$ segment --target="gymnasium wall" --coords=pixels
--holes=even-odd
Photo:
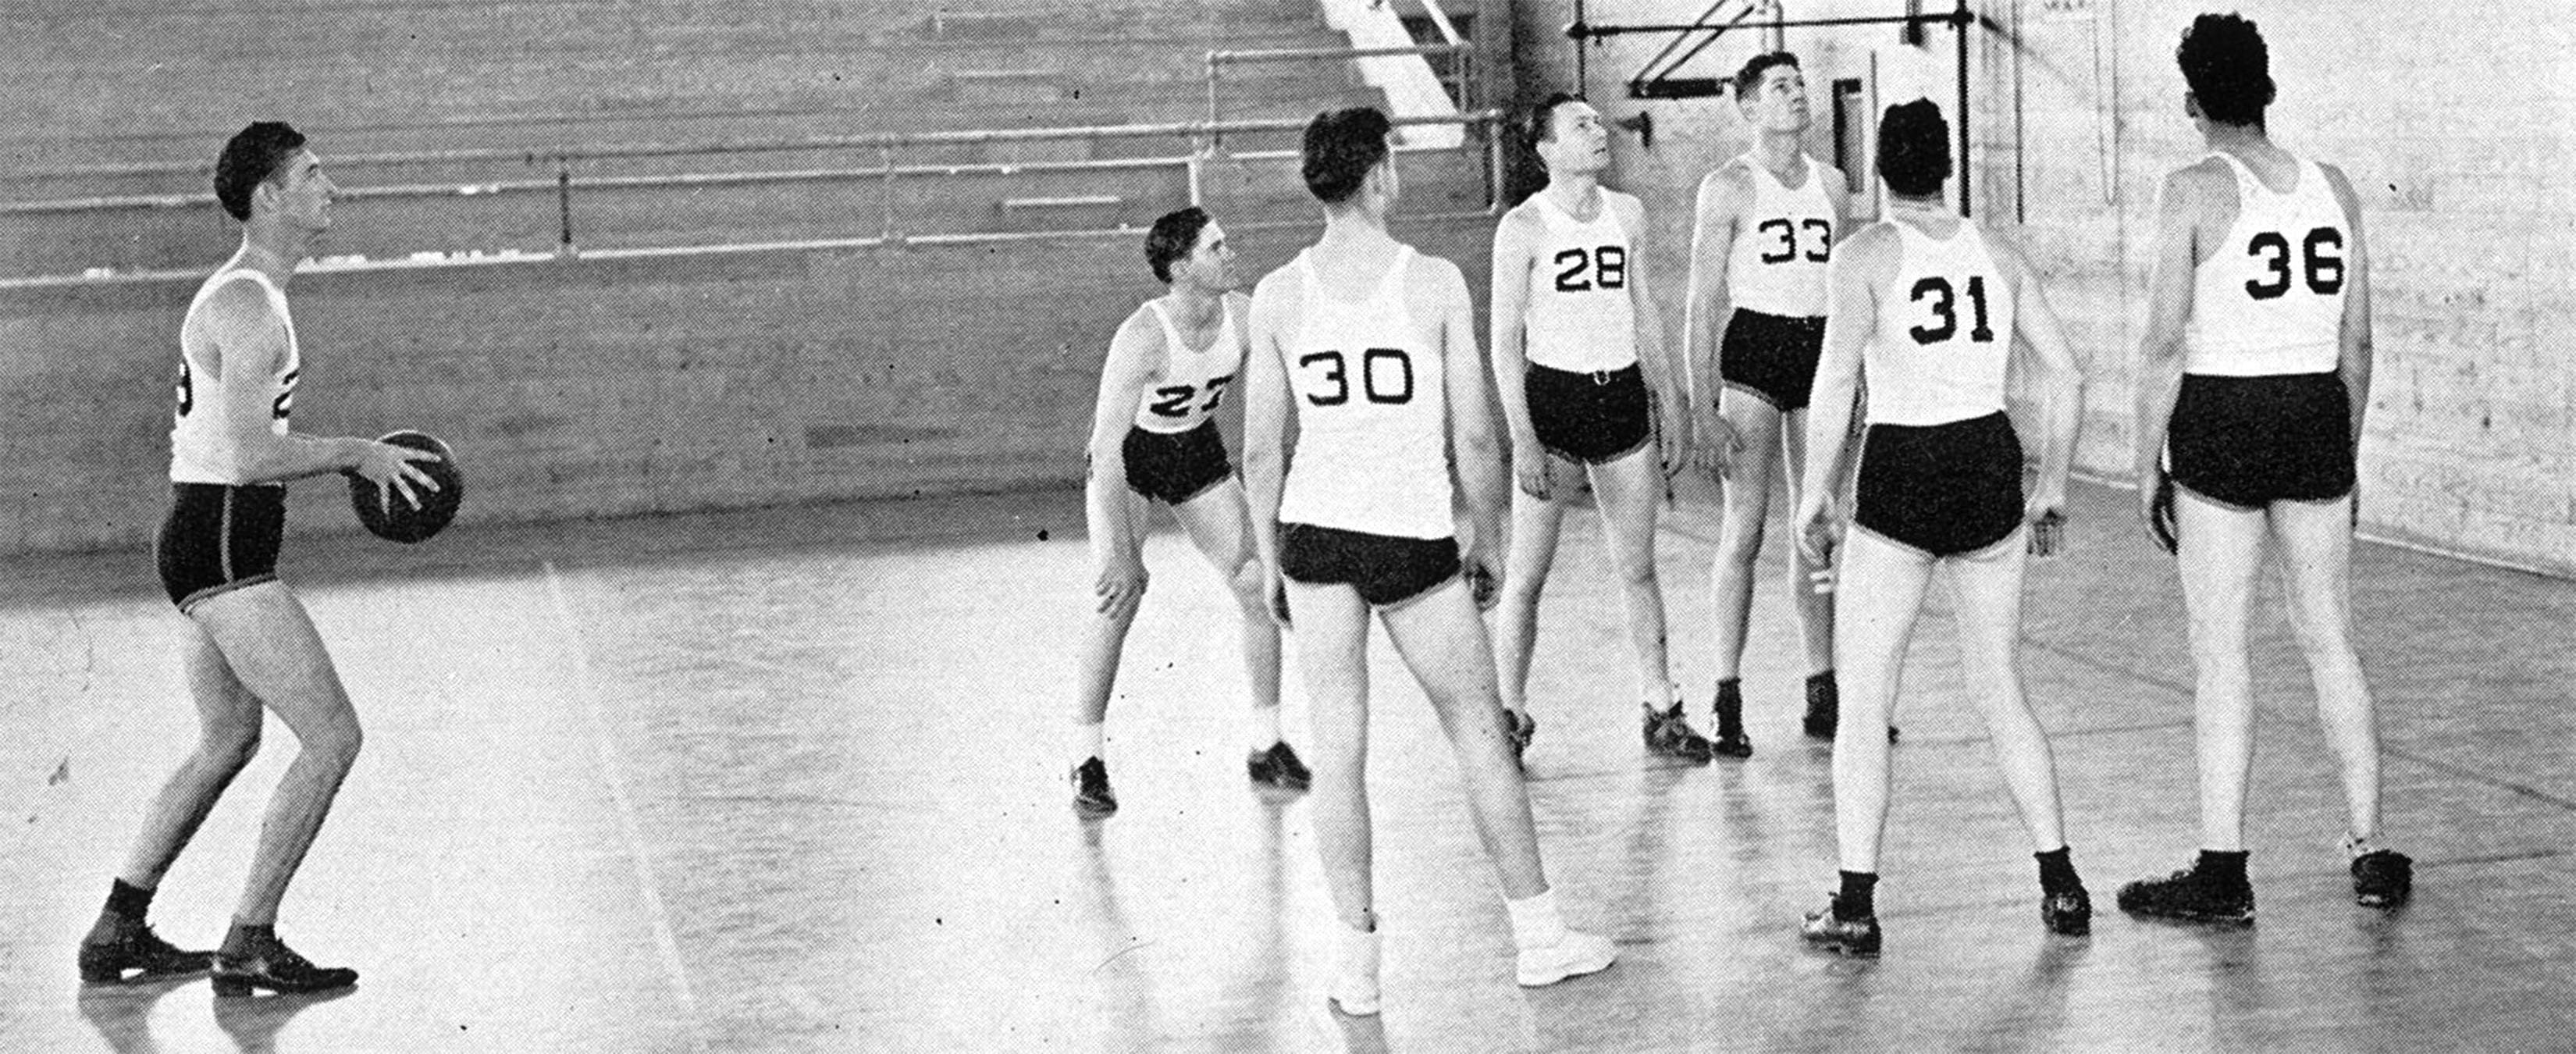
[[[2261,24],[2281,90],[2268,124],[2283,146],[2341,165],[2362,195],[2374,269],[2375,373],[2361,466],[2364,533],[2519,566],[2576,575],[2576,313],[2576,200],[2564,191],[2576,151],[2576,29],[2559,5],[2476,0],[2430,4],[2367,0],[2332,5],[2255,0],[2204,6],[2167,0],[1988,0],[1971,6],[1986,23],[1970,37],[1973,211],[2012,230],[2040,262],[2053,303],[2092,362],[2081,466],[2102,476],[2128,475],[2133,363],[2144,317],[2148,235],[2161,174],[2200,155],[2172,54],[2181,30],[2202,10],[2236,10]],[[1750,142],[1732,103],[1724,99],[1637,102],[1625,85],[1670,38],[1634,36],[1589,44],[1585,90],[1610,118],[1651,115],[1653,148],[1632,131],[1614,136],[1615,181],[1643,196],[1653,214],[1667,322],[1678,331],[1693,189],[1701,176]],[[1834,158],[1832,81],[1860,80],[1868,115],[1922,94],[1953,110],[1954,46],[1947,25],[1928,28],[1920,48],[1902,42],[1896,26],[1788,30],[1787,44],[1802,57],[1817,121],[1810,152]],[[1520,0],[1515,48],[1524,99],[1574,82],[1570,2]],[[1587,11],[1595,23],[1681,22],[1706,5],[1594,0]],[[1762,47],[1760,32],[1734,31],[1694,60],[1682,75],[1724,77]],[[1896,0],[1788,0],[1789,19],[1902,14]]]
[[[299,276],[291,290],[306,361],[294,419],[299,431],[338,435],[417,427],[453,441],[469,477],[465,521],[536,520],[1073,483],[1079,476],[1100,356],[1120,319],[1161,288],[1142,264],[1142,225],[1188,200],[1188,182],[1176,168],[967,180],[898,199],[896,222],[910,233],[1018,234],[1026,240],[617,260],[575,259]],[[888,131],[1189,121],[1203,115],[1199,67],[1209,47],[1334,47],[1341,41],[1310,8],[1251,0],[1036,1],[843,0],[490,2],[486,0],[227,0],[79,5],[45,0],[0,11],[0,36],[39,45],[20,69],[44,89],[0,98],[0,202],[95,195],[203,192],[201,173],[106,177],[107,167],[204,160],[250,114],[295,120],[328,158],[367,151],[725,140]],[[163,507],[177,327],[195,283],[182,276],[0,292],[0,553],[145,547]],[[740,189],[601,192],[575,199],[585,246],[873,236],[883,217],[870,186],[783,184]],[[231,251],[237,231],[211,207],[0,218],[0,275],[77,273],[84,265],[209,270]],[[345,202],[316,254],[551,247],[552,194]],[[1315,215],[1290,162],[1212,164],[1203,187],[1256,277],[1313,237]],[[1373,97],[1338,67],[1267,64],[1228,74],[1229,115],[1292,117]],[[1408,155],[1404,163],[1414,213],[1474,211],[1485,202],[1480,155]],[[1086,161],[1181,149],[1175,142],[1010,145],[925,155],[929,161]],[[1459,261],[1481,288],[1490,220],[1400,223],[1400,234]],[[295,531],[354,530],[337,477],[302,482],[289,501]],[[528,172],[347,170],[342,184],[528,177]],[[1118,204],[1030,218],[1001,200],[1106,195]],[[699,165],[869,164],[774,154]],[[1133,233],[1098,237],[1048,232],[1124,225]],[[1481,31],[1506,40],[1501,0]]]

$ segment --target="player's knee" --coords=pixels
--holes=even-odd
[[[261,723],[255,720],[246,722],[230,722],[207,728],[201,739],[199,754],[204,761],[229,771],[236,771],[245,766],[257,755],[261,742]]]
[[[1245,559],[1234,567],[1228,578],[1230,588],[1238,603],[1244,610],[1268,617],[1268,602],[1263,593],[1265,575],[1262,566],[1257,560]]]
[[[356,718],[352,715],[342,719],[323,722],[319,726],[299,733],[299,748],[305,753],[343,770],[354,764],[363,746],[364,734]]]

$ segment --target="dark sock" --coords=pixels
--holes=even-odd
[[[1840,871],[1841,888],[1833,901],[1832,910],[1837,920],[1854,921],[1874,916],[1874,886],[1879,877],[1874,873],[1849,871]]]
[[[1742,734],[1741,718],[1742,704],[1740,693],[1740,678],[1728,678],[1717,682],[1715,701],[1713,707],[1718,732],[1721,738],[1731,738]]]
[[[2241,850],[2224,852],[2203,849],[2194,868],[2198,874],[2225,890],[2238,890],[2248,888],[2246,869],[2249,853]]]
[[[2034,854],[2038,862],[2040,883],[2044,893],[2070,892],[2081,887],[2081,882],[2071,863],[2071,847],[2062,846],[2055,850]]]
[[[1810,713],[1838,717],[1838,688],[1833,670],[1829,670],[1809,675],[1805,680],[1805,689],[1807,708]]]
[[[121,919],[137,923],[144,922],[156,890],[135,887],[120,879],[112,879],[111,891],[105,905],[105,912]]]
[[[224,940],[222,950],[228,954],[240,954],[249,952],[258,947],[275,943],[277,939],[274,924],[256,925],[234,921]]]

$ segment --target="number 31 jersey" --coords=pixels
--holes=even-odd
[[[2344,297],[2347,219],[2321,168],[2311,160],[2296,159],[2297,184],[2287,193],[2273,193],[2234,156],[2216,151],[2236,177],[2239,215],[2210,258],[2195,269],[2193,302],[2185,333],[2187,372],[2206,375],[2251,376],[2332,372],[2338,367]]]
[[[2003,410],[2016,307],[2013,288],[1995,263],[1981,228],[1962,217],[1947,240],[1937,240],[1900,219],[1885,221],[1898,232],[1901,247],[1894,284],[1881,290],[1876,332],[1865,349],[1866,421],[1871,424],[1930,426],[1977,418]]]
[[[1279,513],[1280,521],[1386,536],[1431,540],[1455,536],[1447,452],[1445,377],[1441,356],[1426,346],[1407,305],[1405,277],[1415,252],[1400,246],[1386,275],[1362,302],[1336,301],[1326,293],[1306,251],[1295,262],[1301,288],[1300,330],[1288,347],[1287,373],[1297,422],[1297,436]]]

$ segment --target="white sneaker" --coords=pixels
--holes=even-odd
[[[1525,988],[1551,985],[1568,978],[1598,972],[1610,966],[1616,957],[1615,945],[1607,938],[1566,929],[1563,937],[1552,945],[1519,948],[1517,962],[1517,983]]]
[[[1380,1012],[1379,965],[1380,959],[1380,933],[1364,932],[1336,925],[1333,972],[1327,986],[1327,998],[1342,1014],[1359,1017],[1374,1016]]]

